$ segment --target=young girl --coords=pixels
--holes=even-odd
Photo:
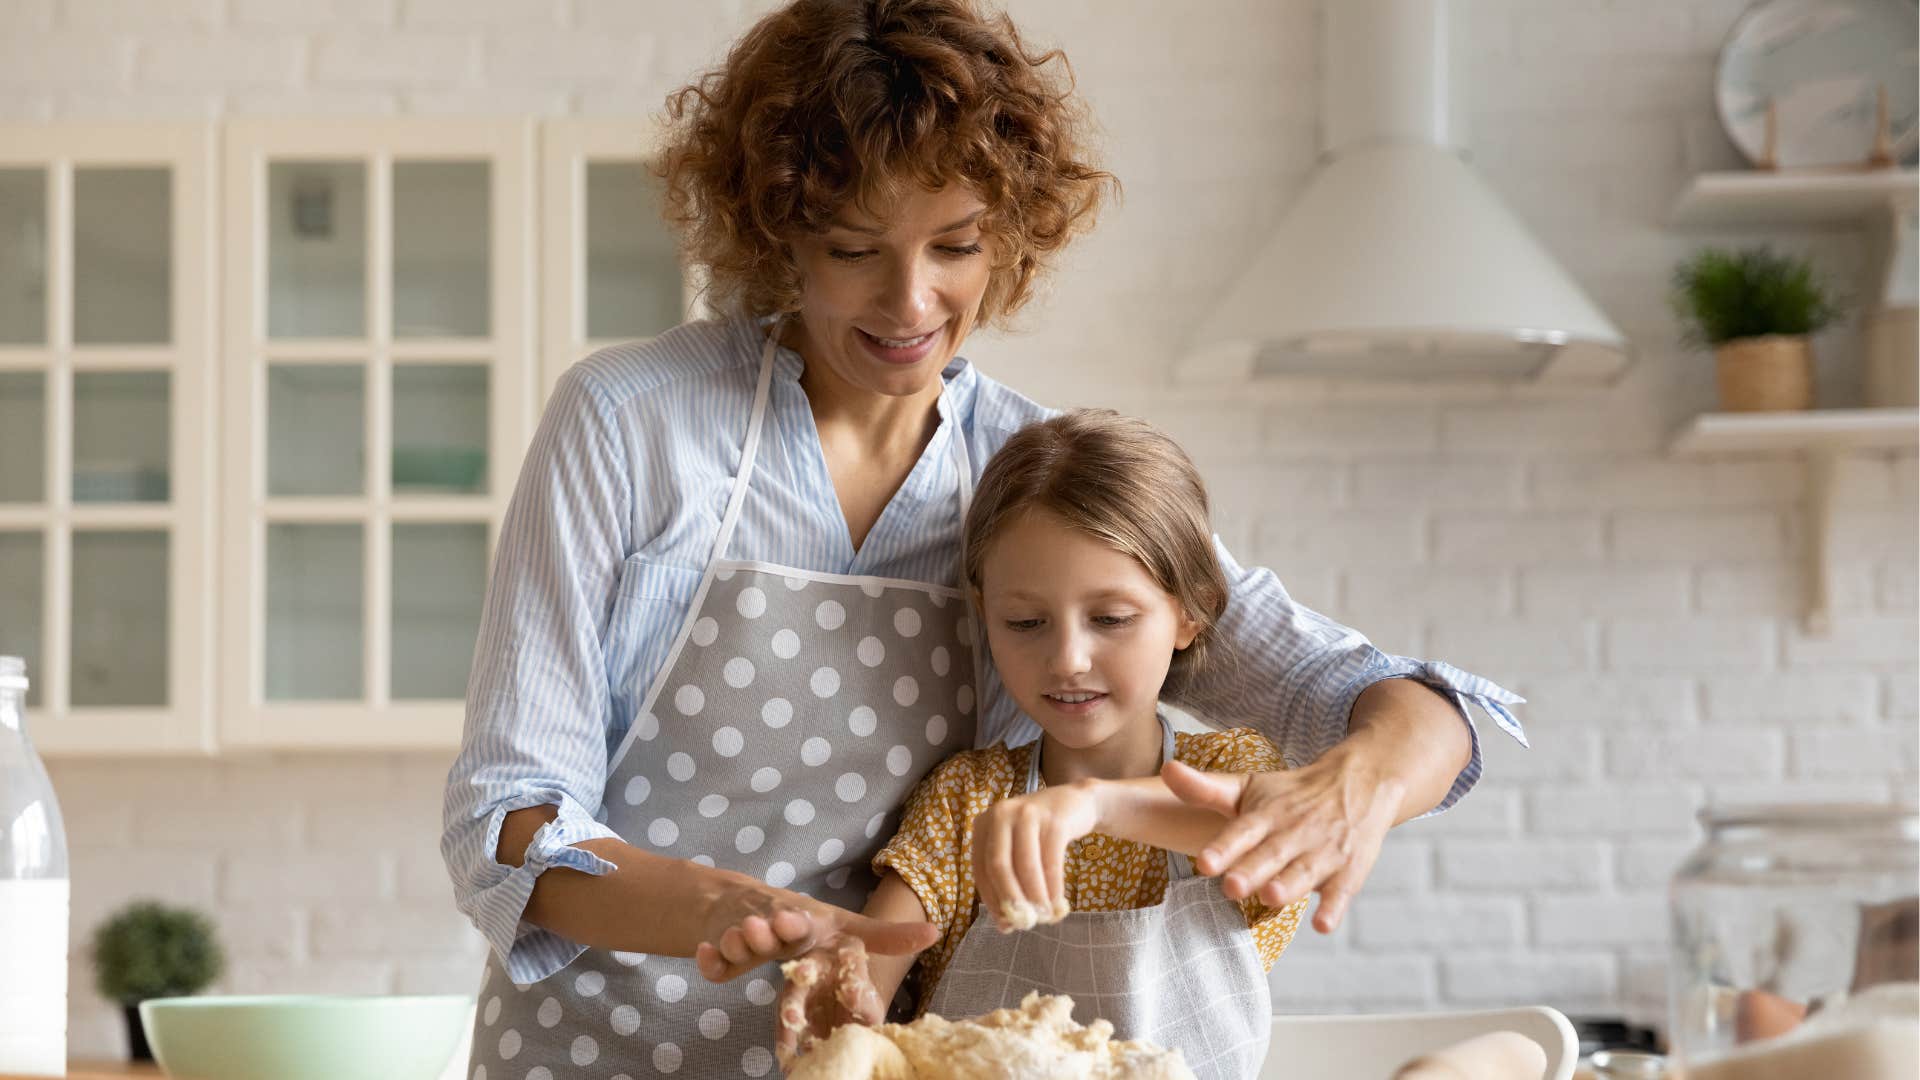
[[[1264,1057],[1271,1019],[1265,972],[1291,940],[1306,900],[1273,910],[1255,900],[1229,901],[1214,880],[1195,876],[1186,858],[1218,833],[1223,818],[1175,799],[1160,776],[1163,768],[1242,774],[1283,768],[1277,747],[1252,729],[1176,734],[1159,708],[1159,697],[1208,660],[1210,634],[1228,595],[1214,552],[1203,481],[1181,448],[1145,423],[1105,411],[1076,411],[1018,431],[988,463],[965,525],[966,576],[1005,687],[1045,733],[1037,742],[961,752],[935,768],[910,795],[899,831],[873,860],[882,877],[864,912],[878,919],[931,921],[942,937],[917,957],[918,1007],[955,1019],[1016,1005],[1029,990],[1072,995],[1078,1021],[1107,1018],[1120,1038],[1144,1038],[1179,1049],[1199,1077],[1252,1077]],[[780,1010],[782,1051],[823,1036],[841,1021],[875,1022],[917,958],[863,955],[856,942],[835,941],[806,953],[790,976]]]

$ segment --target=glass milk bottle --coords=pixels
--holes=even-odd
[[[0,1075],[64,1076],[66,1071],[67,949],[69,918],[69,867],[62,819],[50,780],[25,731],[25,700],[28,683],[22,658],[0,655]]]

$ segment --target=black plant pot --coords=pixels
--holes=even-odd
[[[129,1060],[135,1062],[145,1062],[152,1061],[153,1057],[145,1034],[138,1003],[124,1005],[129,1043]]]

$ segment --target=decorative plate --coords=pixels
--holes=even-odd
[[[1920,23],[1913,0],[1769,0],[1747,10],[1736,23],[1720,54],[1716,82],[1716,98],[1720,119],[1729,136],[1751,163],[1766,166],[1767,105],[1774,103],[1776,130],[1773,166],[1781,168],[1867,164],[1877,137],[1880,87],[1886,90],[1890,153],[1894,162],[1913,163],[1920,140],[1916,135],[1917,79],[1916,36]]]

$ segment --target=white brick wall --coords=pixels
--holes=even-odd
[[[1299,597],[1353,621],[1388,648],[1426,648],[1527,692],[1531,753],[1482,724],[1489,776],[1459,810],[1395,834],[1346,928],[1326,939],[1306,930],[1273,975],[1277,1006],[1305,1012],[1535,1002],[1656,1019],[1662,1006],[1663,884],[1694,838],[1693,812],[1708,800],[1911,797],[1916,787],[1915,468],[1912,459],[1856,458],[1840,474],[1834,635],[1810,640],[1797,626],[1800,466],[1789,460],[1674,462],[1660,452],[1673,425],[1712,404],[1710,360],[1678,350],[1664,297],[1671,264],[1705,239],[1665,228],[1669,200],[1690,171],[1740,165],[1712,116],[1712,55],[1746,0],[1476,0],[1462,70],[1476,167],[1632,337],[1639,362],[1614,391],[1576,398],[1367,389],[1209,394],[1167,385],[1167,361],[1295,192],[1314,161],[1318,56],[1311,0],[1212,0],[1196,5],[1009,0],[1031,39],[1066,46],[1127,192],[1011,333],[984,334],[969,351],[987,370],[1055,403],[1113,404],[1159,420],[1185,441],[1215,481],[1219,531],[1244,557],[1274,565]],[[0,4],[0,118],[479,111],[642,116],[772,0],[12,0]],[[481,947],[453,911],[435,843],[444,758],[342,756],[191,761],[55,762],[74,854],[76,944],[106,911],[135,895],[158,895],[216,911],[232,954],[227,990],[469,990]],[[77,977],[72,1032],[77,1053],[117,1053],[118,1022]],[[1861,282],[1870,264],[1860,236],[1764,237],[1815,253],[1841,282]],[[1857,395],[1856,328],[1822,341],[1822,394]]]

